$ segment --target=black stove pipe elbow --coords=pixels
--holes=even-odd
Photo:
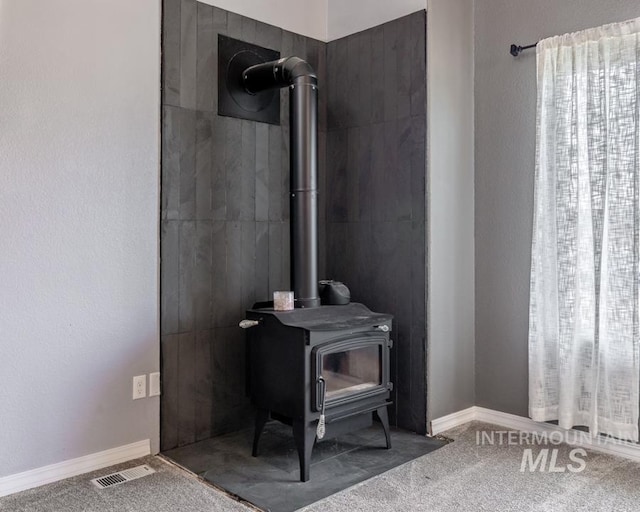
[[[317,77],[312,67],[305,61],[297,57],[290,57],[249,67],[243,73],[244,86],[248,93],[253,94],[268,89],[288,87],[290,92],[290,201],[291,283],[295,299],[295,307],[302,308],[317,307],[321,304],[318,287],[318,220],[317,207],[318,201],[317,178]]]
[[[305,61],[297,57],[288,57],[252,66],[246,69],[243,73],[243,81],[245,89],[249,94],[255,94],[262,91],[277,88],[287,87],[293,85],[296,79],[306,77],[309,82],[317,86],[317,77],[312,67]]]

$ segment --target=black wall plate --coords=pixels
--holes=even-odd
[[[250,66],[279,59],[280,53],[275,51],[221,35],[218,35],[218,115],[257,121],[276,125],[280,125],[280,90],[269,90],[254,94],[248,93],[244,88],[242,82],[242,72]]]

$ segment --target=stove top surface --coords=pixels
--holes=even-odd
[[[373,312],[361,303],[351,303],[346,305],[330,306],[322,306],[315,308],[301,308],[288,311],[277,311],[270,307],[261,307],[265,303],[258,303],[248,312],[259,315],[270,315],[276,317],[283,325],[305,329],[311,331],[326,331],[347,330],[356,328],[369,327],[390,323],[393,317],[392,315]]]

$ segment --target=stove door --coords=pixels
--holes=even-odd
[[[388,335],[376,333],[366,333],[329,342],[314,348],[312,353],[316,390],[313,407],[317,411],[321,410],[322,398],[322,387],[318,380],[321,376],[326,384],[326,408],[358,400],[362,398],[388,392],[389,372],[389,348]]]

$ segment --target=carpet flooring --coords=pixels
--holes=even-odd
[[[475,422],[446,432],[455,441],[435,451],[306,507],[303,512],[364,512],[411,511],[461,512],[465,511],[518,512],[599,512],[603,511],[632,512],[640,511],[640,464],[624,459],[589,451],[584,459],[585,466],[582,472],[520,472],[525,446],[477,444],[477,432],[505,429]],[[102,491],[95,489],[89,480],[113,471],[111,468],[37,488],[0,499],[0,511],[56,512],[61,511],[116,511],[247,512],[251,510],[183,471],[153,457],[118,466],[117,470],[143,463],[151,464],[159,473]],[[563,466],[569,462],[570,446],[559,445],[556,466]]]

